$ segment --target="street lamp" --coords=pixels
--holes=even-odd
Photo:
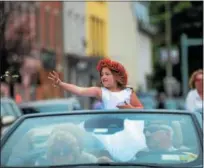
[[[177,47],[171,47],[169,52],[167,48],[160,48],[160,60],[161,64],[171,64],[171,67],[173,64],[177,64],[179,61],[179,52]],[[167,73],[167,74],[163,81],[164,83],[163,82],[164,86],[164,89],[168,96],[171,97],[173,96],[173,93],[177,93],[180,88],[180,85],[179,87],[178,82],[172,74]]]
[[[6,71],[5,74],[0,77],[2,80],[4,78],[7,83],[8,83],[10,88],[9,87],[10,93],[10,95],[13,99],[14,97],[14,84],[19,77],[19,75],[17,74],[13,74],[9,71]]]

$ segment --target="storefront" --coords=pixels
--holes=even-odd
[[[50,80],[48,78],[49,73],[52,71],[57,69],[57,56],[55,52],[50,50],[42,49],[41,52],[41,59],[42,67],[39,72],[38,75],[39,83],[40,83],[36,91],[36,99],[38,100],[47,99],[58,98],[63,97],[62,91],[58,88],[53,88],[53,87]],[[57,71],[62,79],[63,79],[62,76],[63,73]]]
[[[96,68],[98,61],[102,58],[98,57],[89,57],[70,54],[69,54],[65,56],[65,73],[64,77],[65,81],[69,82],[70,83],[75,84],[79,86],[87,87],[96,85],[99,81],[99,75],[97,71],[96,72]],[[83,97],[79,97],[81,103],[84,108],[90,108],[91,103],[92,105],[92,100],[89,98]],[[69,93],[66,93],[65,96],[68,97],[73,95]]]

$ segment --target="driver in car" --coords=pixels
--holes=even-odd
[[[175,148],[173,145],[173,134],[174,134],[173,130],[169,125],[161,124],[150,124],[150,125],[144,128],[143,133],[144,133],[146,142],[147,148],[144,149],[138,152],[135,159],[139,159],[148,154],[146,153],[153,152],[162,152],[160,153],[180,151],[181,153],[186,155],[186,157],[182,158],[181,156],[180,160],[187,161],[191,161],[193,160],[198,156],[194,154],[186,151],[189,148],[183,147]]]
[[[63,165],[70,164],[89,163],[95,163],[98,161],[97,160],[94,156],[86,155],[81,151],[77,140],[71,133],[59,130],[52,133],[51,134],[48,140],[48,144],[46,153],[44,157],[37,160],[35,165],[40,165],[38,166],[45,165]]]
[[[177,150],[177,149],[173,147],[173,130],[170,126],[166,125],[152,124],[144,128],[143,133],[144,133],[146,142],[147,148],[144,149],[138,152],[136,155],[138,157],[145,152],[164,151],[169,151],[169,152]]]

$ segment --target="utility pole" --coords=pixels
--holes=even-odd
[[[166,69],[166,76],[168,77],[172,77],[172,69],[171,54],[171,46],[172,42],[171,35],[172,37],[171,32],[172,32],[171,27],[171,16],[170,1],[166,1],[165,5],[166,11],[166,21],[165,19],[166,23],[165,21],[166,35],[166,43],[168,58]]]
[[[173,91],[172,83],[173,77],[172,69],[171,52],[172,39],[171,38],[172,34],[170,33],[172,32],[171,25],[171,16],[172,12],[171,14],[170,3],[171,3],[170,1],[166,1],[165,4],[165,11],[166,15],[165,20],[165,35],[166,41],[167,57],[166,72],[166,76],[164,80],[165,89],[167,93],[168,97],[172,97]]]

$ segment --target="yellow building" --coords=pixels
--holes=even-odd
[[[108,15],[108,3],[103,1],[97,2],[98,1],[92,2],[88,1],[90,2],[86,2],[86,37],[87,43],[86,54],[89,56],[101,56],[106,57],[107,55],[108,50],[107,45],[108,47],[107,40],[108,40],[107,37],[108,31],[107,33]]]

